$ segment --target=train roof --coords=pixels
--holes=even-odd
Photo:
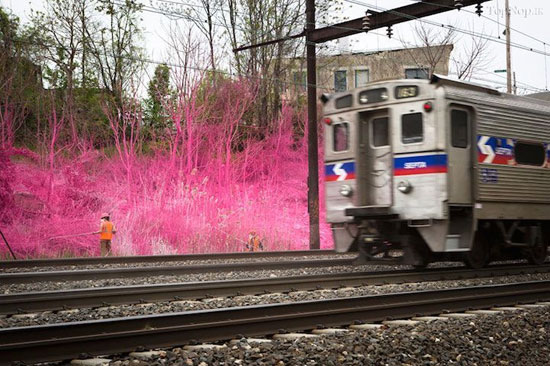
[[[492,106],[505,109],[528,112],[543,115],[548,119],[550,115],[550,92],[543,95],[527,96],[520,96],[501,92],[493,88],[475,83],[458,80],[454,80],[444,76],[434,74],[431,79],[401,79],[383,80],[369,83],[364,87],[328,95],[324,94],[321,98],[323,102],[326,114],[338,113],[360,108],[365,108],[364,105],[357,104],[356,99],[361,92],[365,90],[374,89],[382,87],[392,88],[393,87],[417,85],[425,90],[425,94],[416,98],[410,98],[405,101],[412,101],[432,97],[436,96],[427,90],[436,90],[441,88],[444,93],[446,98],[461,103],[466,103],[479,106]],[[353,103],[349,106],[337,108],[334,102],[347,95],[355,95]],[[373,103],[371,107],[377,107],[397,102],[392,99],[385,102]]]

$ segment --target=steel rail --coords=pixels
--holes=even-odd
[[[341,326],[358,320],[371,322],[391,318],[403,318],[419,315],[438,314],[445,311],[463,311],[468,309],[510,305],[550,300],[550,281],[537,281],[500,285],[484,286],[372,296],[289,303],[152,315],[40,326],[0,329],[0,365],[7,365],[14,361],[39,362],[63,360],[77,357],[84,352],[92,355],[128,352],[140,347],[151,348],[168,347],[186,344],[194,340],[206,342],[230,339],[238,335],[255,336],[277,333],[280,328],[292,331],[314,329],[318,323],[327,326]]]
[[[203,273],[211,273],[237,271],[270,270],[277,270],[337,266],[351,265],[355,258],[347,259],[311,260],[297,260],[273,262],[243,262],[201,265],[169,266],[141,267],[127,268],[118,268],[83,270],[48,271],[38,272],[26,272],[0,273],[0,285],[35,282],[40,281],[68,281],[91,280],[119,278],[126,278],[145,277],[167,275],[177,275]]]
[[[6,260],[0,261],[0,269],[9,268],[50,267],[60,266],[79,265],[112,264],[146,263],[163,262],[168,262],[200,260],[246,259],[259,258],[287,257],[312,256],[320,256],[342,254],[331,250],[306,250],[302,251],[283,251],[261,252],[244,252],[222,253],[198,254],[168,255],[136,256],[112,257],[90,257],[68,258],[40,259],[32,259]]]
[[[185,283],[78,289],[58,291],[22,293],[0,295],[0,314],[7,314],[89,307],[130,304],[160,301],[173,301],[227,296],[254,295],[270,292],[280,292],[303,291],[319,289],[331,289],[343,287],[407,283],[425,281],[437,281],[487,277],[516,275],[530,273],[550,273],[550,265],[542,266],[531,265],[519,266],[499,266],[475,270],[456,268],[436,269],[422,272],[412,271],[391,271],[360,273],[344,273],[286,277],[220,281],[210,281]]]

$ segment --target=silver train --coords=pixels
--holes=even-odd
[[[505,94],[493,89],[434,76],[431,80],[400,80],[372,83],[362,89],[322,96],[325,131],[325,177],[326,219],[331,224],[336,251],[359,251],[361,260],[396,260],[394,253],[404,253],[399,258],[400,263],[423,267],[434,261],[462,261],[477,269],[496,259],[525,258],[538,265],[545,261],[550,234],[550,102],[532,98]]]

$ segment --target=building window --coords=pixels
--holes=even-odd
[[[334,88],[335,92],[342,92],[347,90],[347,71],[345,70],[338,70],[334,72]]]
[[[538,143],[516,142],[514,149],[515,159],[517,163],[522,165],[541,166],[545,163],[546,157],[546,152],[543,143]]]
[[[402,129],[402,140],[403,144],[419,143],[423,141],[423,126],[422,113],[413,113],[411,114],[406,114],[402,116],[401,131]]]
[[[333,125],[333,151],[338,152],[344,151],[348,150],[348,145],[349,127],[348,123],[341,123]]]
[[[468,114],[466,111],[453,109],[451,112],[451,141],[452,147],[461,148],[468,148]]]
[[[372,124],[373,146],[375,147],[388,146],[389,144],[388,117],[384,117],[382,118],[377,118],[372,120]]]
[[[300,91],[304,92],[306,91],[307,83],[307,76],[305,71],[297,71],[293,72],[293,85],[294,89]]]
[[[428,79],[429,77],[429,73],[427,68],[408,68],[410,69],[405,69],[405,78],[408,79]]]
[[[367,85],[369,81],[369,70],[355,70],[355,87],[358,88],[363,87]]]

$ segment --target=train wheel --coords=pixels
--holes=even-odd
[[[467,266],[473,269],[479,269],[485,267],[488,263],[490,259],[490,246],[483,232],[480,231],[476,232],[472,249],[466,253],[464,261]]]

